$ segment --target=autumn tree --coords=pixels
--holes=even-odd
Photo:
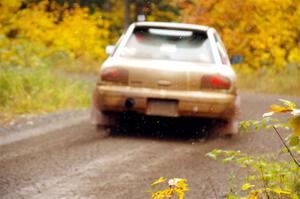
[[[243,69],[253,69],[264,68],[281,69],[289,63],[300,63],[300,7],[300,1],[296,0],[275,0],[273,1],[265,0],[195,0],[194,3],[190,3],[182,12],[182,17],[184,22],[208,25],[216,28],[221,34],[230,54],[242,54],[245,58],[245,63]]]

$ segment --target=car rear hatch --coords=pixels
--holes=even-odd
[[[145,63],[140,66],[132,67],[127,67],[129,71],[129,86],[136,87],[150,88],[170,90],[188,90],[188,72],[184,70],[176,70],[170,67],[166,67],[166,63],[162,62],[154,61],[149,61],[148,65],[154,65],[145,67]],[[139,61],[137,64],[138,65]]]
[[[120,61],[120,65],[127,68],[129,72],[129,86],[136,87],[150,88],[170,90],[181,90],[185,91],[192,90],[199,90],[200,76],[215,63],[210,43],[207,34],[205,30],[163,27],[136,26],[126,43],[121,49],[118,54]]]
[[[211,64],[203,64],[188,62],[169,61],[163,60],[136,59],[129,59],[123,58],[118,60],[115,64],[120,66],[128,71],[129,77],[128,86],[134,87],[147,88],[166,90],[198,91],[200,90],[201,86],[201,79],[204,74],[216,74],[215,67]]]

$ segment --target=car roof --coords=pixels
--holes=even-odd
[[[206,31],[211,28],[210,27],[201,25],[191,24],[184,23],[166,22],[136,22],[132,24],[138,27],[138,26],[155,27],[172,28],[184,29],[195,30]]]

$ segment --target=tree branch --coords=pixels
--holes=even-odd
[[[298,167],[300,167],[300,164],[296,159],[290,149],[285,142],[277,129],[273,124],[273,128],[279,137],[282,143],[288,151],[291,157]]]

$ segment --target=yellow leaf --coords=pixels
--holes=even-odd
[[[165,182],[167,179],[163,177],[160,177],[160,178],[151,184],[151,186],[153,186],[157,184]]]
[[[293,133],[298,136],[300,136],[300,116],[296,117],[294,117],[289,120],[289,124],[293,130]]]
[[[271,191],[280,195],[281,194],[285,194],[289,195],[292,193],[289,191],[283,190],[279,188],[276,189],[275,187],[275,189],[267,188],[267,190]]]
[[[291,108],[278,105],[271,105],[271,107],[270,107],[272,112],[277,113],[283,113],[292,111],[292,109]]]
[[[172,189],[166,189],[164,190],[158,191],[152,194],[152,199],[160,199],[169,198],[173,196],[174,190]]]
[[[243,185],[242,186],[242,190],[244,191],[249,189],[255,186],[250,184],[251,183],[247,183]]]
[[[257,191],[252,191],[248,197],[248,199],[257,199],[258,197],[259,192]]]

